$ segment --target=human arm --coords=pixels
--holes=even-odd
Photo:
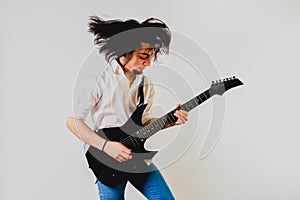
[[[130,150],[120,143],[116,142],[106,142],[106,139],[101,137],[94,132],[85,122],[89,113],[91,112],[100,101],[102,101],[103,89],[101,86],[104,85],[102,81],[102,74],[95,73],[87,76],[83,79],[80,79],[74,91],[73,98],[73,114],[66,119],[66,125],[69,130],[79,139],[87,144],[92,146],[100,150],[102,150],[113,158],[121,162],[131,158],[130,154]]]
[[[82,141],[100,150],[102,150],[113,158],[120,162],[122,162],[127,161],[127,160],[132,158],[131,154],[131,150],[122,144],[118,142],[108,141],[106,143],[106,139],[103,138],[97,135],[93,130],[89,128],[85,122],[81,119],[76,118],[72,117],[68,117],[66,121],[66,125],[69,130],[78,138]]]
[[[164,127],[164,129],[171,127],[175,125],[180,125],[185,123],[188,119],[188,112],[184,110],[179,109],[173,114],[178,118],[176,122],[170,124]],[[144,127],[145,126],[157,120],[159,118],[152,118],[150,119],[144,123]],[[176,107],[179,108],[180,108],[180,104],[177,104]]]
[[[176,107],[179,108],[174,114],[178,119],[177,120],[174,124],[175,125],[181,125],[185,123],[188,119],[188,112],[184,110],[180,109],[180,106],[182,105],[178,104],[177,103]]]

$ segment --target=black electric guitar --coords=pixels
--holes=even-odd
[[[174,112],[179,109],[177,108],[166,114],[154,122],[144,127],[141,120],[145,107],[146,109],[147,104],[140,104],[125,124],[119,127],[100,129],[96,131],[98,135],[111,141],[116,141],[120,142],[130,149],[132,150],[132,159],[121,163],[117,161],[104,152],[92,146],[90,146],[86,154],[86,156],[89,166],[95,175],[102,183],[110,186],[114,186],[119,184],[123,181],[138,173],[147,173],[151,170],[146,161],[153,158],[158,151],[148,151],[143,147],[146,140],[168,125],[178,120],[174,115]],[[213,82],[212,83],[210,88],[192,99],[181,105],[180,109],[187,111],[190,111],[214,95],[222,95],[225,91],[244,84],[237,78],[233,77]]]

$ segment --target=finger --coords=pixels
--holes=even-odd
[[[131,149],[126,148],[128,147],[123,146],[122,151],[123,152],[129,155],[131,154]]]
[[[174,114],[174,116],[178,117],[177,118],[177,121],[174,123],[177,124],[181,122],[181,116],[179,112],[180,111],[176,111]]]
[[[184,121],[187,121],[188,119],[188,112],[184,110],[180,110],[180,118],[184,119]]]
[[[124,162],[128,160],[123,156],[121,154],[119,155],[118,155],[116,159],[120,162]]]
[[[180,111],[176,111],[174,114],[174,116],[176,116],[178,118],[182,117],[181,116]]]
[[[184,124],[187,120],[182,116],[181,115],[177,115],[178,120],[174,123],[177,125]]]
[[[116,146],[120,152],[124,152],[128,154],[132,153],[131,152],[131,149],[127,148],[126,146],[119,142],[116,142]]]
[[[124,152],[123,151],[120,155],[125,159],[128,160],[132,158],[132,156],[128,154],[127,154]]]
[[[174,125],[181,125],[185,123],[180,119],[174,123],[176,124]]]
[[[182,113],[182,117],[186,122],[188,119],[188,112],[186,111],[182,111],[181,115]]]
[[[119,155],[119,159],[123,162],[127,161],[132,158],[132,156],[124,153],[123,153]]]
[[[179,123],[184,124],[186,121],[182,118],[180,118],[179,121]]]
[[[115,159],[119,162],[124,162],[125,160],[121,157],[119,156]]]
[[[173,114],[179,119],[181,119],[186,121],[187,118],[186,117],[183,111],[181,110],[177,111]]]

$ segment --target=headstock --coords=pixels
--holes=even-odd
[[[209,92],[211,96],[215,95],[216,94],[221,95],[226,91],[230,89],[244,84],[239,80],[239,79],[234,76],[232,77],[226,78],[214,81],[212,81],[211,88],[210,86]]]

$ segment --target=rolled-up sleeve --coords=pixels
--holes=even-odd
[[[155,94],[154,89],[154,87],[152,83],[148,78],[147,80],[147,85],[145,93],[146,100],[147,105],[145,109],[143,114],[142,121],[143,124],[149,120],[153,118],[150,113],[151,108],[153,104],[154,94]]]

